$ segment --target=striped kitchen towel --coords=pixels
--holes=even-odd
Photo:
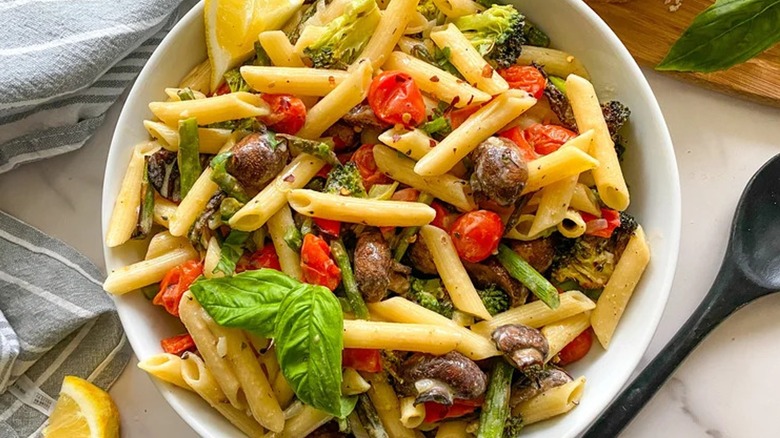
[[[2,0],[0,4],[0,122],[0,174],[22,163],[57,155],[80,148],[104,120],[105,113],[135,78],[153,51],[173,24],[194,4],[195,0],[76,0],[67,2],[52,0]]]
[[[74,249],[54,239],[0,211],[0,438],[37,437],[52,410],[64,376],[77,375],[107,389],[121,373],[132,353],[111,300],[102,290],[103,275],[96,267]]]

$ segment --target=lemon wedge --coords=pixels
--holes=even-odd
[[[43,433],[44,438],[119,438],[119,416],[118,409],[108,393],[84,379],[73,376],[66,376],[63,381],[59,399]]]
[[[215,90],[222,80],[225,73],[251,57],[254,52],[254,45],[258,38],[259,33],[268,30],[277,30],[303,5],[303,0],[206,0],[204,11],[207,49],[211,67],[211,91]]]

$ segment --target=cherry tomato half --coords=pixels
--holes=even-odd
[[[454,110],[449,113],[450,122],[452,129],[456,129],[458,127],[481,107],[477,105],[473,105],[463,108]]]
[[[451,228],[450,233],[454,245],[460,257],[468,262],[477,263],[487,258],[496,251],[500,242],[504,229],[500,216],[492,211],[484,210],[477,210],[463,214],[458,218]]]
[[[190,260],[168,271],[160,284],[160,290],[153,300],[153,304],[163,306],[168,313],[177,317],[179,316],[179,304],[181,297],[189,288],[193,281],[201,275],[203,267],[201,263],[194,260]]]
[[[312,218],[314,223],[320,231],[330,236],[339,237],[341,228],[341,221],[332,220],[321,218]]]
[[[563,366],[573,363],[583,358],[589,351],[593,343],[592,330],[589,328],[579,335],[562,349],[558,354],[559,361],[557,363],[558,365]]]
[[[532,161],[539,157],[539,156],[534,149],[525,139],[523,135],[523,131],[518,127],[516,126],[507,130],[496,134],[500,137],[510,140],[518,146],[521,155],[526,162]]]
[[[424,402],[426,415],[424,422],[428,423],[433,423],[444,419],[461,417],[468,414],[472,413],[484,403],[484,398],[481,398],[473,400],[464,400],[456,399],[452,405],[448,406],[433,402]]]
[[[252,253],[244,253],[236,264],[235,272],[239,273],[250,270],[257,270],[263,268],[267,268],[281,271],[280,263],[274,246],[272,243],[268,243],[262,248]]]
[[[534,149],[537,154],[545,155],[557,151],[563,144],[577,136],[577,134],[561,126],[555,125],[545,125],[537,123],[527,128],[523,132],[523,137]]]
[[[273,95],[275,94],[262,94],[261,97],[270,105],[270,114],[257,118],[263,123],[267,125],[273,131],[292,135],[298,132],[304,124],[306,119],[306,108],[302,100],[294,96],[285,94]]]
[[[424,100],[419,88],[413,79],[409,74],[398,71],[386,71],[373,79],[369,89],[368,102],[371,108],[379,119],[387,123],[396,124],[402,124],[407,127],[414,127],[425,121],[426,117]]]
[[[434,219],[430,224],[446,231],[450,229],[457,218],[457,214],[452,212],[441,202],[435,200],[431,203],[431,207],[435,210],[436,214]]]
[[[498,70],[499,75],[505,79],[511,88],[523,90],[527,92],[537,99],[542,98],[546,84],[546,79],[537,68],[530,66],[520,66],[516,65],[507,68]]]
[[[186,351],[194,351],[196,348],[194,341],[188,332],[184,334],[166,338],[161,341],[161,346],[164,352],[169,354],[180,355]]]
[[[393,183],[391,179],[380,171],[374,159],[373,151],[374,145],[369,144],[365,144],[355,151],[350,160],[356,163],[357,166],[363,180],[364,188],[368,191],[374,184],[388,184]]]
[[[375,373],[380,372],[382,368],[380,350],[374,349],[361,349],[345,348],[342,352],[342,361],[344,367],[351,368],[360,371]]]
[[[305,281],[308,283],[324,286],[332,291],[336,289],[341,279],[341,272],[331,257],[330,249],[325,240],[310,233],[305,235],[301,249],[301,265]]]
[[[391,196],[391,200],[399,201],[412,202],[416,202],[420,194],[419,190],[412,188],[406,188],[397,191]]]

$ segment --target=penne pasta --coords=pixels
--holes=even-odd
[[[491,95],[475,88],[451,74],[428,63],[402,52],[395,51],[391,53],[383,66],[384,70],[400,70],[410,75],[422,91],[441,101],[452,104],[459,109],[473,104],[485,103],[491,99]]]
[[[282,373],[277,373],[273,383],[273,391],[276,398],[279,404],[283,408],[287,408],[292,401],[295,395],[292,389],[286,379]]]
[[[168,87],[170,88],[165,88],[164,92],[168,97],[168,101],[181,101],[181,97],[180,97],[179,93],[184,92],[188,88],[174,88]],[[207,98],[205,94],[199,91],[190,89],[195,99],[202,99]]]
[[[298,280],[303,280],[300,262],[300,256],[298,252],[289,247],[285,239],[286,233],[292,228],[296,228],[290,209],[287,205],[283,205],[277,213],[270,217],[267,223],[269,232],[283,272],[288,275]]]
[[[526,194],[534,192],[545,186],[568,178],[577,175],[582,172],[593,169],[599,166],[599,162],[587,153],[575,148],[561,148],[556,151],[532,161],[528,163],[528,177],[525,188],[522,193]]]
[[[446,231],[434,226],[427,225],[420,228],[420,234],[431,253],[431,257],[455,307],[459,310],[487,320],[492,318],[476,291],[456,251],[449,235]]]
[[[416,438],[415,432],[411,429],[406,428],[401,422],[400,404],[397,396],[393,388],[388,381],[388,376],[384,372],[380,373],[364,373],[361,375],[372,385],[368,392],[369,397],[377,412],[389,436],[393,438]]]
[[[536,234],[531,234],[530,229],[535,219],[535,214],[521,214],[515,227],[505,232],[504,238],[506,238],[524,241],[531,241],[545,236],[551,228],[542,230],[542,231]]]
[[[386,131],[379,135],[378,140],[399,152],[415,160],[419,160],[431,150],[438,143],[420,129],[409,130],[399,127],[395,127]]]
[[[369,59],[372,63],[374,69],[381,67],[402,36],[410,21],[416,12],[416,8],[419,0],[390,0],[387,6],[383,12],[376,29],[361,53],[361,58]]]
[[[231,136],[232,131],[228,129],[206,128],[198,128],[199,148],[199,152],[207,154],[217,154]],[[160,122],[146,120],[142,123],[152,138],[153,138],[164,148],[171,151],[178,151],[179,143],[179,131],[170,126]]]
[[[521,403],[512,410],[512,415],[522,417],[524,426],[541,421],[566,413],[578,405],[583,395],[586,380],[584,376],[573,381],[557,387],[547,390],[525,402]]]
[[[435,438],[468,438],[473,436],[467,432],[468,422],[461,420],[459,421],[452,421],[442,422],[437,429],[436,433]]]
[[[181,81],[179,84],[179,88],[188,88],[206,94],[211,94],[210,85],[211,69],[209,60],[207,59],[194,67]]]
[[[557,224],[557,229],[564,237],[571,238],[576,238],[582,236],[586,230],[586,224],[581,215],[577,211],[569,209],[565,213],[564,218],[561,222]]]
[[[370,384],[355,370],[351,368],[345,368],[343,372],[342,387],[342,394],[348,396],[364,393],[370,389]]]
[[[405,397],[400,400],[400,421],[403,426],[409,429],[415,429],[423,423],[426,413],[424,403],[415,404],[415,397]]]
[[[520,306],[511,309],[493,316],[491,320],[478,323],[471,327],[473,331],[483,336],[490,337],[493,331],[500,326],[508,324],[520,324],[535,328],[539,328],[572,316],[595,308],[596,304],[580,291],[569,291],[560,294],[560,304],[558,308],[551,309],[541,301],[536,301]]]
[[[113,271],[108,275],[103,285],[104,290],[113,294],[120,295],[161,281],[167,272],[171,269],[187,261],[199,259],[199,254],[190,246],[183,248],[174,250],[163,254],[154,258],[137,262],[120,268]]]
[[[593,191],[587,186],[579,182],[575,186],[572,196],[570,205],[573,209],[591,214],[598,217],[601,217],[600,207]]]
[[[590,151],[599,164],[592,172],[602,202],[612,209],[623,211],[629,206],[630,199],[628,190],[614,146],[593,85],[585,79],[576,75],[570,75],[566,81],[566,93],[571,105],[578,126],[581,131],[594,130],[594,139]]]
[[[203,276],[206,278],[215,278],[224,277],[224,273],[220,271],[216,271],[221,255],[221,248],[216,237],[212,236],[209,241],[205,256],[203,262]]]
[[[591,326],[590,322],[591,312],[587,311],[544,326],[541,330],[542,335],[547,339],[549,348],[545,362],[549,361],[553,358],[567,345],[583,332]]]
[[[173,236],[167,231],[163,231],[153,236],[149,243],[144,260],[149,260],[160,256],[176,249],[181,249],[190,248],[191,244],[187,238]]]
[[[444,174],[451,169],[482,142],[535,104],[536,100],[525,92],[513,89],[503,93],[473,114],[426,155],[418,161],[414,168],[415,172],[423,176],[435,176]]]
[[[285,423],[285,427],[278,438],[294,438],[305,437],[319,428],[333,418],[331,415],[316,409],[310,406],[305,405],[298,414],[291,418]]]
[[[414,161],[403,156],[387,147],[380,145],[375,145],[373,149],[374,159],[380,171],[397,181],[428,193],[437,198],[454,206],[462,211],[471,211],[478,208],[473,198],[469,183],[450,174],[446,174],[434,177],[419,176],[414,170]]]
[[[169,126],[177,126],[179,120],[195,117],[200,126],[231,120],[268,115],[270,111],[267,103],[258,95],[245,92],[236,92],[203,99],[173,102],[153,102],[149,104],[149,108],[156,117]]]
[[[270,30],[259,33],[258,41],[274,65],[284,67],[306,67],[299,55],[295,52],[294,47],[290,42],[286,34],[280,30]],[[244,75],[243,70],[240,74]]]
[[[382,349],[404,351],[416,351],[440,355],[457,349],[462,340],[463,336],[459,333],[440,326],[425,324],[407,324],[358,320],[344,320],[343,336],[345,348],[372,349]]]
[[[344,82],[350,76],[347,72],[339,70],[316,69],[301,67],[243,66],[240,71],[243,78],[253,90],[264,93],[301,95],[302,96],[324,96],[335,90],[337,86]]]
[[[399,227],[418,226],[429,224],[434,218],[437,212],[429,206],[418,202],[388,201],[360,198],[317,192],[313,190],[298,189],[288,192],[287,199],[291,207],[299,213],[308,216],[344,222],[375,226],[395,226]]]
[[[173,202],[160,196],[159,194],[155,192],[154,197],[154,208],[153,212],[154,222],[164,227],[168,228],[169,224],[169,220],[176,210],[178,206]]]
[[[482,57],[472,44],[454,24],[450,23],[443,29],[431,32],[430,37],[440,49],[450,48],[450,61],[470,84],[483,91],[495,96],[509,90],[509,85]]]
[[[284,168],[280,174],[259,193],[236,213],[229,221],[229,225],[234,229],[245,231],[253,231],[261,227],[287,203],[287,193],[292,190],[301,188],[309,182],[326,163],[308,154],[302,153],[296,157]]]
[[[618,323],[650,259],[650,253],[644,232],[641,226],[635,230],[628,243],[612,274],[597,302],[591,317],[591,322],[595,333],[601,345],[606,349],[608,347]]]
[[[571,73],[582,77],[588,79],[589,75],[583,64],[575,57],[568,53],[558,50],[547,48],[523,45],[520,57],[516,60],[518,65],[530,65],[534,63],[541,65],[547,74],[563,78],[567,78]]]
[[[130,163],[122,181],[114,206],[105,239],[107,247],[116,247],[129,240],[132,236],[137,226],[141,199],[141,189],[145,166],[145,157],[159,149],[159,145],[154,142],[145,142],[134,147],[131,156]]]
[[[177,386],[184,389],[192,391],[192,389],[185,381],[182,376],[182,361],[181,357],[167,353],[159,353],[138,362],[138,368],[159,379]]]

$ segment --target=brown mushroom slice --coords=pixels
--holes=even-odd
[[[408,393],[416,395],[415,404],[432,401],[449,406],[453,404],[455,399],[471,400],[480,397],[485,393],[487,385],[487,376],[474,362],[458,352],[451,352],[441,356],[437,356],[421,353],[415,353],[403,363],[402,369],[404,384]]]
[[[528,241],[522,241],[512,240],[509,244],[510,248],[514,251],[530,264],[534,269],[541,273],[547,271],[552,264],[555,253],[555,247],[552,238],[546,237]]]
[[[413,244],[411,244],[408,250],[408,256],[412,266],[417,270],[425,274],[434,275],[438,273],[437,269],[433,261],[432,255],[424,240],[418,237]]]
[[[518,324],[509,324],[498,327],[492,334],[492,338],[498,350],[502,352],[505,358],[516,368],[521,371],[542,367],[545,359],[549,351],[549,346],[547,340],[539,330],[526,326]]]
[[[561,386],[573,380],[570,375],[560,368],[554,367],[550,367],[538,372],[526,375],[525,373],[512,387],[509,405],[513,407],[530,399],[543,392],[556,387]]]
[[[474,164],[473,172],[470,179],[470,184],[475,193],[481,196],[494,201],[500,205],[505,206],[514,205],[520,198],[528,177],[528,170],[527,165],[518,148],[513,142],[499,137],[491,137],[484,141],[472,152],[471,157]]]
[[[492,256],[479,263],[474,263],[463,261],[464,266],[475,285],[480,288],[487,288],[493,285],[504,291],[510,298],[510,307],[513,308],[525,304],[529,293],[528,289],[518,281],[510,276],[505,267],[498,261],[496,257]]]
[[[280,173],[290,158],[289,151],[285,142],[277,141],[269,131],[251,133],[238,142],[232,149],[232,155],[227,165],[228,172],[233,176],[248,190],[259,191]]]
[[[358,287],[366,302],[377,302],[384,298],[391,283],[391,274],[394,267],[391,250],[378,229],[370,228],[359,235],[355,248],[354,255],[354,274]]]

